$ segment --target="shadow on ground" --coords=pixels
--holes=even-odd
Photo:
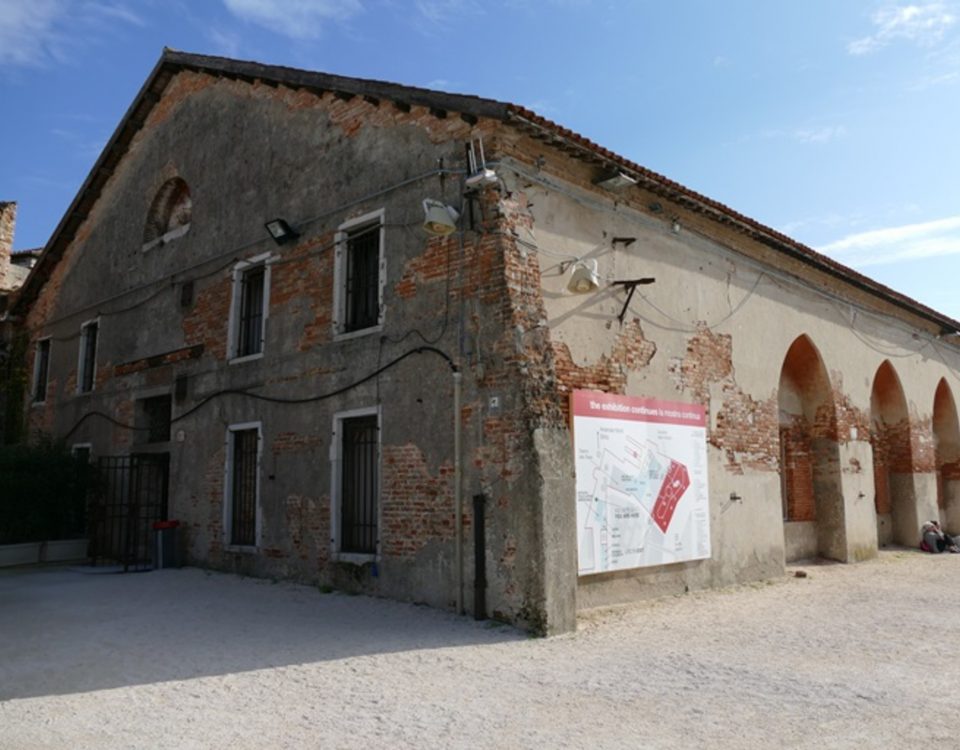
[[[0,700],[72,693],[402,651],[445,648],[525,639],[525,635],[509,627],[493,626],[425,607],[339,593],[324,594],[312,587],[245,578],[188,568],[132,574],[94,574],[83,568],[11,569],[0,574]]]

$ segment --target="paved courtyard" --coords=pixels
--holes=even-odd
[[[907,748],[960,745],[960,555],[931,556],[900,549],[858,565],[801,565],[807,575],[772,582],[658,600],[583,615],[578,633],[547,640],[529,638],[514,630],[415,606],[188,569],[132,574],[98,574],[79,567],[0,571],[0,748],[603,748]]]

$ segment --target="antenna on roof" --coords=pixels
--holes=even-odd
[[[466,190],[478,190],[496,184],[498,180],[497,173],[486,165],[482,136],[471,140],[467,149],[468,161],[468,175],[465,181]]]

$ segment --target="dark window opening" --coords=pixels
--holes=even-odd
[[[143,429],[142,435],[144,440],[149,443],[165,442],[170,440],[171,406],[171,395],[163,395],[155,397],[144,399],[139,402],[142,417]]]
[[[82,328],[81,342],[82,352],[79,379],[79,392],[88,392],[93,390],[95,378],[97,341],[98,335],[98,322],[91,322]]]
[[[240,281],[240,300],[239,304],[236,349],[236,356],[241,357],[261,353],[263,348],[264,295],[265,275],[265,267],[261,265],[249,269],[243,272]]]
[[[231,477],[231,509],[230,544],[238,546],[254,546],[256,542],[256,511],[257,477],[258,473],[257,458],[259,438],[258,429],[237,430],[232,432],[232,455],[233,463]]]
[[[378,524],[378,436],[377,415],[342,420],[341,526],[340,547],[342,552],[375,553],[377,548]]]
[[[344,331],[349,332],[371,327],[379,324],[379,267],[380,245],[380,224],[372,224],[349,233],[346,242],[345,324]]]
[[[35,403],[45,402],[48,383],[49,366],[50,346],[50,340],[46,339],[38,342],[36,350],[36,366],[35,384],[33,398]]]

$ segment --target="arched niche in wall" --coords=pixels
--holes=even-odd
[[[192,218],[192,201],[189,187],[183,179],[176,177],[165,181],[156,194],[148,212],[143,235],[143,249],[147,250],[158,245],[166,243],[184,235],[189,230]]]
[[[871,394],[871,442],[873,453],[875,496],[878,543],[882,546],[892,543],[915,546],[919,530],[916,507],[916,492],[913,480],[913,459],[908,407],[900,380],[892,364],[886,359],[877,370]]]
[[[955,401],[951,390],[945,379],[941,379],[935,392],[932,425],[934,437],[937,481],[937,503],[941,520],[948,532],[954,535],[960,534],[960,424]]]
[[[778,392],[781,490],[784,524],[785,553],[787,561],[819,556],[841,560],[846,560],[844,513],[841,485],[836,413],[829,378],[819,351],[808,336],[802,335],[795,340],[787,351],[781,371]]]

